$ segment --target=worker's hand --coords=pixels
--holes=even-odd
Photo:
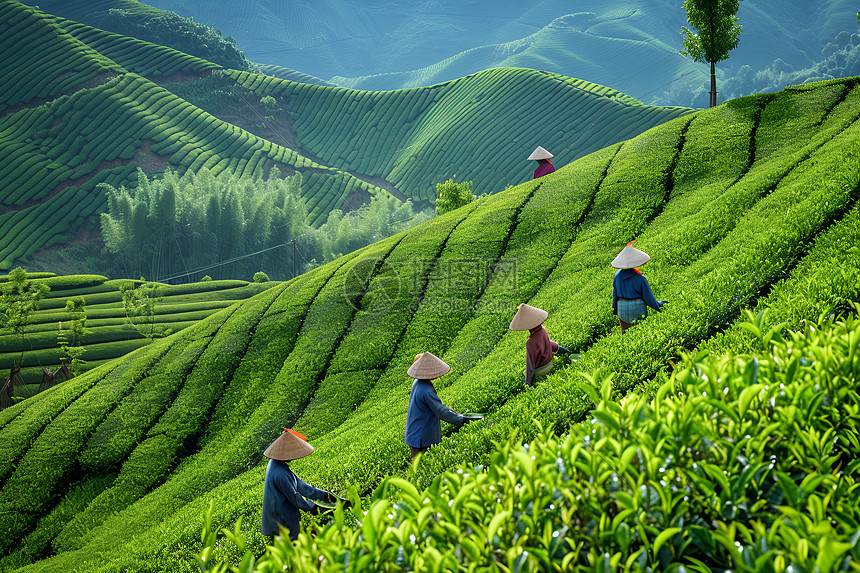
[[[344,508],[351,507],[352,503],[348,500],[330,492],[327,492],[326,501],[332,503],[336,503],[339,501],[342,503]]]

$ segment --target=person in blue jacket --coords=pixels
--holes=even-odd
[[[611,263],[613,267],[619,269],[615,273],[613,281],[613,292],[612,311],[617,317],[623,333],[637,321],[646,316],[648,307],[658,310],[668,301],[658,301],[653,294],[647,280],[637,268],[650,260],[650,256],[640,250],[633,247],[631,241],[618,255]]]
[[[443,405],[435,390],[432,380],[441,377],[451,369],[445,362],[427,351],[416,356],[406,373],[415,379],[412,385],[407,413],[405,436],[405,443],[410,447],[410,460],[420,452],[424,452],[431,446],[441,441],[441,419],[459,427],[470,419]]]
[[[264,455],[270,459],[267,466],[264,486],[261,531],[264,536],[268,536],[272,542],[275,535],[279,535],[281,527],[287,529],[292,540],[297,539],[299,532],[299,510],[305,510],[313,514],[317,513],[321,508],[311,500],[334,502],[340,499],[329,492],[307,484],[297,477],[289,467],[289,462],[307,456],[315,450],[300,433],[285,428],[283,433],[264,451]]]

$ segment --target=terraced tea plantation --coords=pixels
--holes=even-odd
[[[526,180],[531,172],[526,156],[539,143],[551,148],[562,164],[692,110],[646,106],[616,91],[574,79],[523,70],[498,70],[431,87],[393,92],[365,92],[298,83],[315,79],[299,74],[288,74],[292,81],[222,69],[215,64],[166,47],[104,31],[42,12],[12,0],[1,0],[0,9],[0,190],[0,270],[11,270],[39,250],[68,242],[78,231],[92,225],[106,208],[106,197],[99,184],[135,186],[138,167],[153,175],[171,167],[181,172],[205,169],[263,178],[276,166],[284,176],[302,172],[302,194],[308,203],[310,224],[321,225],[332,210],[366,201],[372,192],[388,192],[428,204],[436,185],[453,176],[474,180],[478,192],[489,193]],[[268,107],[261,100],[270,93],[277,100]],[[526,93],[533,96],[527,106],[521,101]],[[541,120],[552,110],[552,121]]]
[[[472,180],[480,193],[522,182],[531,176],[530,164],[524,160],[538,144],[551,150],[559,166],[616,141],[636,135],[648,127],[690,112],[686,109],[648,106],[615,90],[589,82],[522,68],[497,68],[431,87],[384,92],[367,92],[297,83],[243,72],[228,72],[230,77],[259,96],[273,96],[293,118],[293,127],[299,145],[336,168],[383,178],[410,199],[428,201],[435,198],[435,184],[455,176],[461,180]]]
[[[85,368],[89,369],[127,354],[152,342],[150,333],[178,332],[237,302],[251,298],[268,289],[274,287],[277,283],[253,283],[237,280],[207,281],[182,285],[158,285],[158,298],[152,316],[129,316],[123,304],[121,286],[129,284],[142,285],[141,281],[109,280],[105,276],[93,275],[53,276],[49,273],[36,273],[29,276],[33,282],[45,284],[51,289],[40,303],[40,309],[32,315],[31,324],[25,328],[22,378],[30,387],[28,393],[33,391],[42,379],[44,368],[57,371],[62,354],[58,346],[58,334],[62,328],[70,338],[70,323],[75,317],[66,307],[67,302],[82,298],[85,303],[86,326],[90,331],[82,341],[85,350],[80,358],[86,362]],[[21,361],[21,337],[14,334],[0,335],[0,368],[7,370]]]
[[[24,571],[190,571],[196,568],[205,513],[212,505],[212,531],[243,521],[237,530],[260,555],[266,542],[259,534],[265,447],[287,426],[307,435],[317,451],[291,465],[302,479],[319,487],[369,496],[387,475],[407,477],[361,501],[360,526],[338,514],[335,528],[300,540],[295,555],[313,555],[303,566],[327,569],[396,568],[419,554],[445,568],[479,566],[520,571],[609,568],[779,570],[793,563],[802,570],[821,555],[838,555],[849,571],[857,568],[858,414],[856,388],[856,327],[825,341],[812,338],[778,350],[794,332],[855,310],[860,286],[860,77],[745,98],[679,118],[577,160],[550,175],[491,195],[291,280],[0,413],[0,567]],[[410,471],[403,433],[411,379],[404,373],[416,353],[429,350],[453,366],[435,385],[444,403],[461,412],[487,412],[486,417],[446,436]],[[611,261],[628,241],[653,256],[643,269],[657,297],[671,302],[622,335],[611,312]],[[556,369],[534,387],[522,387],[525,335],[506,328],[521,301],[548,310],[548,334],[583,358]],[[568,459],[555,489],[532,490],[534,467]],[[387,529],[387,491],[420,527]],[[210,551],[209,560],[238,562],[246,548],[237,536]],[[698,419],[687,415],[695,396],[700,391],[721,403]],[[771,354],[697,367],[710,352]],[[648,407],[657,411],[677,391],[687,392],[657,417],[638,396],[654,396]],[[567,497],[565,470],[586,490]],[[479,466],[489,472],[482,484],[462,482]],[[669,425],[658,430],[635,434],[656,419]],[[809,348],[832,344],[842,349],[831,354]],[[543,434],[530,454],[519,447]]]

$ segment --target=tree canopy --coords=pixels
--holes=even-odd
[[[682,54],[691,57],[694,61],[710,63],[711,71],[710,108],[716,105],[716,87],[715,64],[728,58],[730,51],[737,47],[742,28],[736,15],[739,8],[739,0],[685,0],[683,5],[687,14],[687,20],[698,32],[693,32],[686,27],[682,27],[684,39]]]
[[[411,201],[403,202],[385,192],[373,195],[367,205],[347,213],[334,209],[324,224],[316,229],[309,224],[307,206],[301,195],[302,174],[284,177],[274,168],[266,179],[223,173],[215,175],[204,169],[197,173],[180,174],[169,170],[161,177],[150,179],[140,170],[136,188],[115,188],[104,183],[108,198],[108,213],[102,214],[101,229],[114,274],[125,276],[141,276],[160,281],[211,274],[215,278],[251,277],[260,270],[275,280],[283,280],[366,245],[380,240],[428,218],[414,213]]]
[[[47,285],[30,281],[25,270],[19,266],[10,273],[7,281],[0,286],[0,326],[8,328],[21,337],[21,362],[23,362],[25,331],[26,326],[30,324],[32,314],[39,309],[40,302],[46,296],[50,289]]]
[[[468,204],[476,198],[471,191],[472,181],[457,183],[452,179],[448,179],[443,183],[436,184],[436,191],[437,199],[435,200],[436,210],[436,215],[440,215]]]

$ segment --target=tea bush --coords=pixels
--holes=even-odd
[[[128,36],[110,32],[80,23],[58,17],[55,19],[60,27],[71,35],[129,71],[144,76],[154,78],[173,75],[178,72],[197,73],[220,68],[218,63],[185,53],[173,48]]]
[[[424,490],[399,477],[386,478],[368,499],[361,500],[352,492],[353,510],[336,509],[330,522],[301,533],[296,543],[283,536],[257,561],[247,554],[241,571],[486,570],[515,571],[705,571],[728,568],[735,571],[860,570],[860,530],[857,523],[860,458],[860,358],[860,320],[851,315],[843,321],[822,323],[784,336],[774,330],[759,340],[766,349],[762,355],[685,355],[651,400],[635,393],[613,402],[611,377],[596,372],[579,382],[595,406],[591,416],[560,437],[542,432],[524,445],[514,431],[491,455],[487,466],[462,466],[440,474]],[[240,530],[222,532],[222,542],[246,546]],[[215,536],[209,536],[211,515],[204,533],[203,557],[213,554]]]
[[[0,9],[0,20],[8,24],[0,42],[0,54],[9,61],[15,61],[15,66],[3,66],[0,80],[4,85],[17,88],[4,90],[0,102],[0,111],[19,102],[25,102],[34,98],[60,94],[67,87],[82,84],[97,75],[121,70],[119,65],[76,42],[52,22],[52,17],[16,2],[5,2]],[[45,54],[51,54],[54,58],[44,58]]]

